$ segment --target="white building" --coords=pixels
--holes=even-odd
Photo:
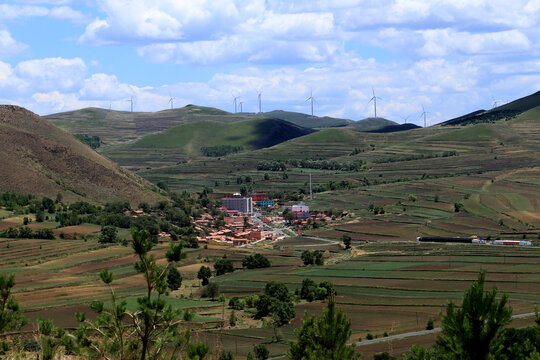
[[[291,212],[296,213],[296,212],[300,212],[304,213],[305,212],[309,212],[309,206],[302,202],[296,205],[293,205],[291,209]]]
[[[222,199],[222,205],[226,207],[229,210],[236,210],[242,213],[252,213],[253,211],[252,197],[228,197]]]

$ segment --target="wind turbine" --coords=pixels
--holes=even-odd
[[[404,124],[407,124],[407,120],[409,119],[410,115],[409,116],[403,117],[400,118],[404,120]]]
[[[133,98],[131,95],[131,98],[125,101],[130,102],[131,106],[131,112],[133,112]]]
[[[311,101],[311,116],[313,117],[314,115],[313,111],[313,107],[314,99],[312,93],[312,89],[310,89],[310,97],[309,97],[304,101],[308,102],[306,101]]]
[[[233,94],[231,94],[233,98],[234,108],[234,112],[237,113],[237,100],[241,98],[239,97],[238,97]]]
[[[240,113],[242,113],[243,112],[242,105],[244,102],[242,101],[239,102],[240,108]]]
[[[494,100],[496,99],[492,96],[493,103],[492,108],[493,109],[499,106],[497,105],[501,103],[504,101],[500,100]]]
[[[262,113],[261,101],[261,97],[262,93],[260,90],[261,89],[257,90],[258,99],[259,109],[259,113]]]
[[[374,117],[377,118],[377,99],[382,100],[382,98],[377,97],[375,94],[373,87],[372,88],[372,92],[373,96],[372,97],[369,101],[368,103],[372,101],[374,102]]]
[[[426,112],[422,104],[422,110],[423,110],[420,116],[420,119],[423,115],[424,121],[424,129],[426,126],[426,114],[428,114],[431,112]]]
[[[175,98],[172,97],[169,91],[170,100],[169,98],[168,104],[169,102],[171,105],[171,110],[173,109],[174,103]]]

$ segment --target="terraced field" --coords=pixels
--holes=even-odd
[[[365,339],[368,333],[379,336],[387,331],[390,335],[424,329],[427,321],[431,317],[438,319],[448,300],[460,301],[464,290],[476,279],[480,270],[485,269],[488,274],[487,289],[495,286],[508,295],[515,314],[532,312],[540,299],[540,266],[537,262],[540,249],[506,248],[491,246],[473,246],[429,244],[376,242],[359,247],[365,254],[320,267],[290,266],[229,274],[217,278],[227,296],[241,296],[261,290],[267,280],[285,281],[291,290],[300,287],[303,279],[307,277],[317,282],[330,281],[336,286],[338,304],[352,320],[353,332],[352,340]],[[426,341],[416,337],[412,342],[402,341],[399,346],[388,342],[382,346],[369,345],[360,349],[368,357],[378,351],[393,351],[395,355],[406,351],[408,346]],[[285,338],[293,339],[293,330],[299,323],[303,311],[313,314],[319,314],[324,304],[303,302],[296,306],[298,316],[292,324],[283,328]],[[254,337],[269,341],[273,335],[272,328],[227,331],[228,335],[245,339]],[[273,354],[282,353],[283,349],[279,346],[271,346]]]

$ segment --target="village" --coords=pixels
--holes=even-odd
[[[265,193],[255,193],[244,196],[238,193],[225,195],[221,200],[220,214],[215,216],[208,213],[204,214],[198,219],[194,220],[195,230],[198,234],[197,239],[201,245],[208,244],[236,247],[247,247],[259,243],[266,244],[291,236],[296,236],[302,227],[308,226],[311,222],[331,222],[332,218],[327,216],[324,212],[310,211],[309,206],[303,203],[288,205],[280,204],[277,199],[268,199]],[[169,234],[161,233],[159,238],[167,238]],[[293,225],[297,233],[291,229]]]

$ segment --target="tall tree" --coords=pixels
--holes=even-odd
[[[6,275],[0,273],[0,335],[7,331],[18,330],[28,323],[27,319],[23,316],[17,303],[11,293],[15,283],[15,278],[14,274]],[[0,340],[0,348],[9,348],[8,344]]]
[[[119,302],[111,285],[114,276],[109,271],[103,270],[100,274],[101,281],[110,287],[112,306],[106,306],[101,302],[93,302],[90,307],[98,314],[97,320],[93,322],[86,320],[84,313],[78,313],[77,318],[81,323],[81,328],[75,333],[80,343],[94,357],[109,359],[152,359],[175,358],[177,353],[190,347],[189,341],[190,331],[186,331],[185,335],[180,334],[179,327],[181,311],[173,309],[164,299],[164,295],[168,289],[167,278],[168,271],[166,267],[158,265],[154,255],[149,254],[154,244],[150,241],[148,231],[132,228],[132,247],[138,259],[134,266],[137,272],[143,275],[146,286],[146,293],[137,299],[137,306],[134,312],[127,310],[125,301]],[[180,246],[172,245],[166,256],[168,261],[177,261],[183,257]],[[132,326],[128,326],[128,321],[132,322]]]
[[[201,266],[197,274],[197,278],[201,280],[203,286],[209,284],[209,278],[211,277],[212,273],[210,268],[205,266]]]
[[[452,358],[462,360],[482,360],[497,356],[501,349],[501,334],[504,326],[510,323],[511,319],[512,308],[507,305],[508,297],[505,293],[498,299],[496,287],[489,291],[484,290],[485,279],[486,275],[485,271],[481,271],[476,281],[465,291],[461,307],[456,307],[455,303],[451,301],[447,304],[446,315],[441,316],[442,335],[438,337],[436,345],[443,353],[452,354]]]
[[[360,359],[360,354],[355,354],[355,346],[347,344],[352,332],[351,327],[351,323],[341,311],[336,311],[335,297],[331,295],[321,318],[316,318],[309,316],[306,311],[304,322],[301,327],[295,331],[297,342],[293,343],[287,352],[287,356],[293,360],[352,360]]]

